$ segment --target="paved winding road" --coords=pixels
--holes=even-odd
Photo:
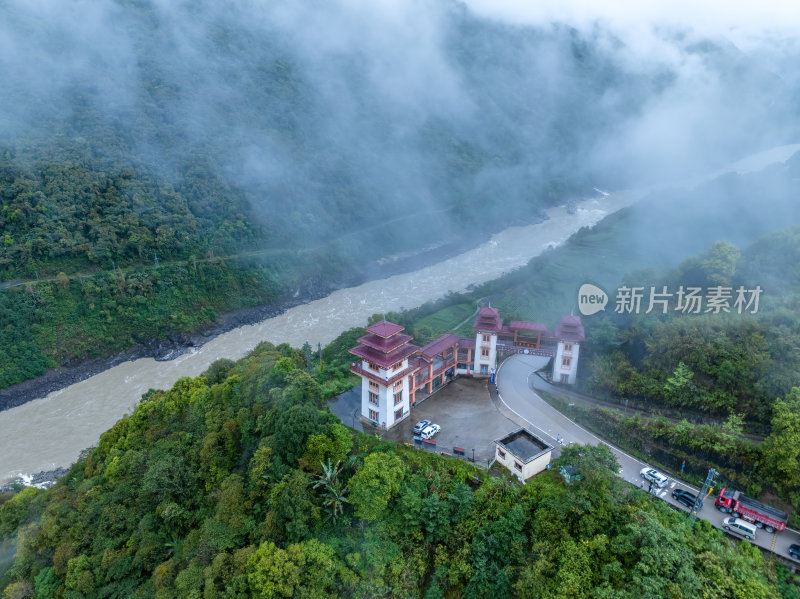
[[[640,471],[646,464],[601,439],[574,422],[546,402],[535,392],[534,387],[546,390],[549,385],[533,373],[545,365],[549,359],[535,356],[515,355],[505,360],[497,371],[497,388],[502,404],[518,417],[527,422],[532,431],[544,436],[554,445],[570,443],[589,444],[606,443],[615,454],[620,466],[619,475],[631,484],[642,486],[643,480],[640,476]],[[789,558],[787,550],[791,543],[800,543],[800,533],[791,528],[781,533],[769,534],[760,529],[754,544],[771,551],[797,564],[797,560]],[[685,512],[686,508],[672,499],[671,490],[677,487],[691,490],[696,494],[698,489],[675,478],[670,478],[669,483],[657,492],[658,497]],[[698,513],[698,517],[706,520],[721,529],[721,520],[726,516],[714,508],[713,495],[705,500],[705,505]]]

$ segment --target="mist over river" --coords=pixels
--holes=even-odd
[[[202,346],[171,361],[162,362],[147,358],[126,362],[44,397],[0,413],[0,484],[23,475],[68,465],[76,460],[82,450],[97,443],[100,435],[126,414],[132,412],[143,393],[152,388],[168,389],[181,377],[200,375],[215,359],[226,358],[235,360],[245,355],[260,342],[287,343],[298,348],[305,342],[327,344],[343,331],[356,326],[363,326],[371,314],[414,308],[422,304],[491,280],[522,266],[549,247],[561,244],[582,227],[594,225],[606,216],[638,200],[650,190],[603,194],[583,202],[572,215],[563,206],[547,210],[549,219],[539,224],[507,228],[479,246],[447,260],[410,272],[335,291],[327,297],[294,307],[282,314],[255,324],[242,326],[220,335]],[[793,145],[774,149],[732,166],[736,170],[756,170],[769,163],[784,160],[800,147]]]

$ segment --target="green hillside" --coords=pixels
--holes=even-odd
[[[660,160],[657,176],[634,143],[655,104],[680,95],[685,75],[676,64],[656,62],[643,70],[629,61],[632,50],[610,30],[582,31],[565,25],[515,26],[476,15],[460,3],[407,3],[386,14],[345,2],[250,5],[206,1],[172,5],[143,0],[106,0],[82,8],[19,3],[0,7],[0,74],[6,92],[0,96],[0,339],[3,355],[0,388],[39,374],[46,368],[109,354],[141,340],[178,336],[208,324],[222,313],[316,294],[381,273],[375,262],[382,256],[485,236],[489,231],[538,218],[545,207],[593,194],[593,186],[617,186],[709,168],[790,137],[797,128],[793,85],[756,59],[723,42],[698,44],[680,35],[665,35],[663,42],[701,67],[738,103],[705,116],[706,132],[697,158]],[[753,96],[752,89],[765,89],[768,101]]]
[[[388,317],[424,341],[449,331],[460,322],[460,310],[483,298],[499,308],[505,318],[539,321],[552,326],[562,314],[577,310],[577,293],[582,283],[596,283],[611,295],[605,312],[583,318],[587,339],[581,349],[579,389],[599,400],[568,409],[569,400],[555,403],[604,438],[675,473],[686,463],[685,477],[700,484],[711,466],[721,472],[724,482],[796,514],[800,508],[800,485],[797,462],[800,373],[797,257],[800,253],[799,216],[792,191],[800,163],[800,154],[785,163],[760,173],[726,176],[685,192],[660,192],[573,236],[567,243],[536,258],[525,267],[463,295],[452,296],[435,305]],[[673,297],[669,315],[645,314],[650,287],[676,292],[681,285],[707,288],[719,285],[763,289],[757,314],[737,314],[733,292],[728,313],[683,314],[674,310],[677,300]],[[616,314],[616,292],[622,285],[642,287],[646,292],[639,315]]]
[[[0,557],[0,586],[8,597],[176,597],[465,597],[617,597],[703,596],[760,598],[797,597],[788,572],[745,542],[736,544],[701,520],[692,529],[685,516],[616,477],[614,457],[604,448],[565,448],[560,462],[578,467],[586,476],[568,486],[553,468],[523,487],[508,477],[489,477],[465,462],[382,441],[347,429],[328,411],[319,384],[306,373],[298,351],[263,344],[239,363],[218,362],[202,377],[180,380],[170,391],[150,391],[131,416],[121,419],[51,490],[26,489],[0,496]]]

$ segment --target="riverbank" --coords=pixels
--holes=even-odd
[[[41,376],[18,383],[0,391],[0,412],[23,405],[28,402],[43,397],[89,378],[125,362],[146,358],[151,358],[157,361],[168,361],[176,358],[193,348],[198,348],[219,335],[241,326],[258,322],[281,314],[292,307],[318,298],[311,296],[304,297],[293,300],[270,305],[259,306],[222,315],[213,325],[193,333],[171,333],[164,339],[151,339],[113,355],[89,360],[72,365],[53,368]],[[320,292],[319,297],[323,297],[327,293]]]
[[[58,479],[66,475],[69,470],[62,467],[51,470],[44,471],[28,476],[20,477],[6,484],[0,486],[0,494],[10,491],[19,486],[33,486],[38,488],[45,489],[52,487]]]
[[[197,349],[221,335],[244,326],[253,325],[285,313],[289,309],[323,298],[340,289],[357,286],[364,283],[414,271],[428,265],[446,260],[478,246],[503,229],[486,227],[477,234],[464,235],[455,240],[417,252],[383,257],[373,260],[346,279],[333,283],[325,283],[321,281],[309,281],[304,289],[299,289],[296,296],[277,303],[262,305],[223,314],[213,323],[190,333],[169,332],[164,339],[149,339],[115,354],[79,362],[75,364],[53,368],[41,375],[0,390],[0,412],[20,406],[85,380],[125,362],[146,358],[162,361],[174,360],[189,351]],[[507,226],[526,226],[544,222],[548,217],[545,211],[518,219]]]
[[[297,305],[274,317],[227,331],[168,361],[159,361],[149,358],[125,361],[82,381],[4,412],[0,420],[0,482],[7,482],[27,473],[50,469],[72,463],[84,449],[97,443],[99,436],[126,414],[132,413],[144,393],[151,389],[168,389],[180,378],[200,375],[216,360],[222,358],[234,360],[244,356],[263,341],[300,347],[305,343],[327,345],[344,331],[364,324],[372,314],[411,309],[490,281],[521,267],[550,248],[563,244],[579,229],[593,226],[608,215],[637,200],[640,194],[630,192],[588,199],[571,215],[564,206],[549,209],[547,224],[510,226],[474,248],[444,260],[436,258],[475,245],[476,234],[464,239],[457,245],[441,246],[386,266],[392,269],[407,272],[336,290],[322,298]],[[425,266],[408,273],[419,263]],[[315,291],[304,286],[300,291]]]

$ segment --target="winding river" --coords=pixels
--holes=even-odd
[[[551,246],[562,244],[581,227],[594,225],[607,215],[638,200],[647,190],[603,194],[582,203],[574,214],[569,214],[564,207],[549,209],[548,220],[536,225],[509,228],[491,237],[486,243],[447,260],[410,272],[336,291],[327,297],[297,306],[276,317],[234,329],[215,338],[199,348],[168,362],[160,362],[147,358],[126,362],[47,396],[0,413],[0,484],[23,475],[68,465],[75,461],[83,449],[96,444],[101,433],[108,429],[120,418],[134,409],[142,394],[152,388],[168,388],[181,377],[198,375],[219,358],[239,359],[262,341],[284,342],[299,348],[304,342],[327,344],[346,329],[363,325],[371,314],[412,308],[498,277],[525,264]],[[772,162],[784,160],[800,147],[795,145],[775,149],[729,168],[737,170],[754,170]]]

